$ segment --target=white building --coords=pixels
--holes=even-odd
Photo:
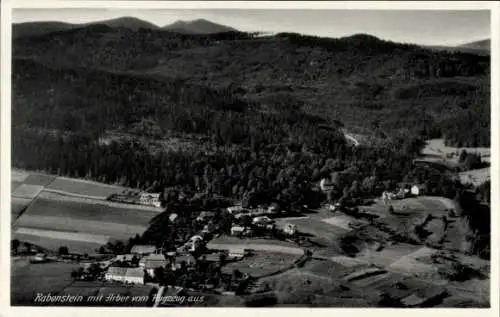
[[[237,260],[238,260],[242,259],[245,255],[245,250],[242,248],[230,248],[228,254],[228,259]]]
[[[154,271],[155,269],[161,267],[165,267],[169,263],[163,254],[152,254],[142,258],[139,263],[139,266],[146,270],[146,271],[150,276],[154,277]]]
[[[232,214],[238,212],[243,212],[245,209],[241,206],[232,206],[227,208],[228,212]]]
[[[416,184],[418,185],[413,185],[411,188],[411,194],[412,194],[416,196],[420,195],[424,195],[425,194],[427,190],[426,186],[421,184]]]
[[[139,284],[144,284],[144,280],[145,274],[143,268],[136,268],[114,267],[110,267],[105,275],[105,279],[109,281],[113,281],[126,283]]]
[[[261,216],[253,218],[252,223],[255,225],[262,226],[266,226],[271,224],[274,222],[269,217],[265,216]]]
[[[156,251],[156,247],[153,245],[134,245],[131,250],[131,254],[134,254],[145,255],[154,253]]]
[[[141,193],[139,199],[140,204],[147,205],[149,205],[157,207],[161,207],[161,203],[159,199],[160,193]]]
[[[231,235],[239,235],[243,234],[243,233],[245,230],[245,228],[241,226],[233,226],[231,229]]]

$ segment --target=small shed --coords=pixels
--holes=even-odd
[[[156,251],[156,247],[153,245],[134,245],[131,250],[131,254],[134,254],[145,255],[154,253]]]
[[[417,196],[421,195],[425,195],[427,192],[427,186],[426,186],[423,184],[416,184],[411,187],[411,194]]]

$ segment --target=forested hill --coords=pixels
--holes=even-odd
[[[58,105],[58,116],[70,118],[78,113],[77,123],[69,125],[74,128],[84,127],[85,116],[112,121],[114,115],[104,116],[90,109],[98,108],[109,113],[121,108],[133,108],[138,116],[129,122],[138,121],[145,102],[151,111],[164,112],[180,103],[173,101],[167,106],[158,91],[149,93],[141,102],[133,95],[135,90],[128,84],[118,87],[113,85],[116,76],[105,72],[117,72],[133,76],[162,78],[170,82],[177,82],[177,89],[196,89],[202,97],[208,87],[213,90],[231,92],[222,104],[214,101],[207,109],[226,109],[229,104],[239,109],[253,103],[263,113],[279,99],[278,108],[289,110],[298,106],[302,112],[322,118],[328,122],[341,121],[351,130],[383,137],[404,131],[424,137],[445,137],[450,144],[466,146],[489,146],[489,57],[470,54],[430,51],[418,46],[388,42],[363,34],[337,39],[322,38],[285,33],[255,39],[252,34],[232,32],[209,35],[184,35],[160,30],[115,28],[105,25],[92,25],[43,35],[16,39],[13,43],[13,57],[24,61],[15,63],[13,77],[16,91],[12,107],[22,109],[23,105],[35,105],[48,100],[38,98],[49,90],[55,99],[65,99]],[[33,106],[27,114],[24,110],[14,113],[13,122],[38,121],[30,116],[41,117],[50,110],[41,106]],[[72,80],[57,80],[53,87],[49,87],[51,82],[35,65],[72,73]],[[103,71],[90,82],[83,69]],[[100,91],[109,91],[120,97],[109,103]],[[171,128],[155,116],[153,123],[167,130]],[[193,123],[194,130],[204,130],[206,123]],[[138,79],[136,84],[141,90],[148,81]],[[77,100],[67,92],[76,90],[81,98]],[[181,113],[194,113],[189,107],[182,107]],[[55,126],[60,118],[47,125]],[[112,122],[100,124],[109,128]],[[195,115],[191,121],[199,122]],[[130,82],[136,81],[128,76]]]

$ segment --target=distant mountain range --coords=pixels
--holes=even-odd
[[[476,41],[463,44],[459,46],[459,47],[471,49],[484,50],[490,51],[490,48],[491,44],[490,39],[484,39],[482,40]]]
[[[124,28],[132,30],[137,30],[141,28],[157,30],[163,30],[183,34],[211,34],[229,32],[238,32],[235,28],[214,23],[204,19],[200,19],[189,21],[177,21],[171,24],[160,27],[152,23],[133,17],[123,17],[119,18],[82,24],[74,24],[61,22],[51,21],[30,22],[13,24],[13,38],[36,36],[56,32],[85,27],[92,25],[105,25],[112,28]]]
[[[169,25],[162,27],[161,29],[179,33],[188,34],[211,34],[229,32],[235,32],[239,31],[234,28],[214,23],[204,19],[198,19],[191,21],[183,21],[179,20]]]
[[[124,28],[132,30],[137,30],[141,28],[147,29],[160,30],[183,34],[204,34],[202,35],[231,32],[239,32],[237,29],[209,21],[205,19],[198,19],[190,21],[184,21],[180,20],[162,27],[146,21],[133,17],[122,17],[119,18],[82,24],[75,24],[52,21],[30,22],[13,24],[13,38],[17,38],[41,35],[94,25],[105,25],[112,28]],[[436,45],[424,47],[429,49],[443,51],[470,53],[481,55],[490,55],[490,39],[483,39],[485,40],[476,41],[456,46],[444,46]]]
[[[455,46],[425,46],[428,48],[433,50],[446,51],[454,52],[471,53],[479,55],[483,55],[485,56],[490,55],[490,39],[483,39],[485,40],[476,41],[463,44]]]

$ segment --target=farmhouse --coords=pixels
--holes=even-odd
[[[427,186],[426,186],[423,184],[416,184],[411,187],[411,194],[416,195],[414,196],[425,195],[427,191]]]
[[[172,270],[176,270],[181,268],[182,267],[182,263],[185,263],[187,267],[194,265],[196,263],[196,259],[191,255],[187,254],[189,255],[183,255],[175,257],[172,266]]]
[[[145,205],[149,205],[157,207],[161,207],[161,203],[159,198],[160,194],[161,193],[141,193],[139,199],[139,203]]]
[[[276,203],[271,204],[268,208],[268,213],[271,214],[275,214],[279,212],[280,210],[280,206]]]
[[[114,267],[110,267],[104,276],[107,281],[114,281],[126,283],[139,284],[144,284],[144,276],[145,276],[143,268],[134,268]]]
[[[265,227],[272,224],[273,222],[269,217],[265,216],[260,216],[262,217],[257,217],[253,218],[252,223],[255,225]]]
[[[198,216],[196,219],[198,221],[203,222],[208,220],[214,217],[215,213],[213,212],[206,211],[202,211]]]
[[[229,207],[228,206],[227,211],[231,214],[239,212],[243,212],[245,209],[241,206],[231,206],[233,207]]]
[[[154,253],[156,251],[156,247],[153,245],[134,245],[131,250],[132,255],[133,254],[146,255]]]
[[[135,259],[133,258],[137,255],[131,254],[121,254],[123,255],[118,255],[115,257],[115,261],[131,262]]]
[[[243,234],[243,233],[245,230],[245,228],[241,226],[233,226],[231,229],[231,235],[239,235]]]
[[[43,262],[47,259],[47,255],[44,253],[38,253],[35,255],[34,256],[32,260],[34,262]]]
[[[139,266],[145,269],[148,274],[153,277],[154,277],[154,270],[157,268],[161,267],[165,267],[168,263],[168,261],[163,254],[152,254],[142,258],[139,263]]]
[[[228,255],[228,259],[238,260],[242,259],[245,255],[245,252],[243,248],[232,248],[232,246],[229,250]]]
[[[178,215],[175,213],[171,213],[169,216],[169,221],[172,222],[173,222],[177,219]]]

